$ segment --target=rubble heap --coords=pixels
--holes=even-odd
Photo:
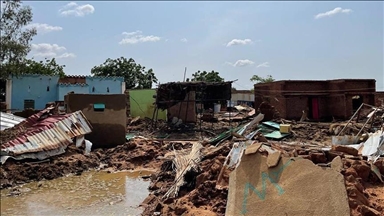
[[[242,181],[247,180],[254,181],[254,185],[247,188],[256,195],[247,201],[257,203],[254,199],[258,197],[269,202],[280,199],[284,199],[284,195],[292,193],[289,188],[306,188],[302,193],[290,198],[291,210],[295,210],[296,203],[301,212],[294,215],[318,215],[322,212],[311,212],[306,205],[305,192],[310,193],[312,186],[318,189],[321,185],[320,179],[326,181],[323,185],[328,185],[318,197],[333,196],[332,188],[337,190],[337,201],[340,205],[335,214],[366,215],[380,216],[384,210],[384,189],[383,185],[384,161],[384,134],[382,117],[372,117],[369,112],[366,124],[356,121],[356,116],[346,123],[320,123],[298,122],[283,120],[262,122],[264,115],[250,116],[237,123],[216,123],[225,125],[226,130],[220,132],[214,136],[208,136],[213,133],[196,133],[195,138],[185,133],[171,136],[152,132],[142,132],[138,135],[134,130],[143,130],[147,125],[141,126],[139,120],[131,120],[129,124],[126,144],[108,149],[96,149],[86,156],[81,149],[70,146],[64,154],[51,157],[44,161],[9,161],[0,167],[1,189],[32,181],[56,178],[71,173],[80,174],[84,171],[91,169],[117,171],[115,170],[152,169],[158,171],[150,177],[150,195],[143,201],[144,215],[230,215],[239,199],[237,193],[241,194],[234,183],[240,172]],[[285,164],[290,161],[301,168],[291,175],[294,180],[287,181],[289,175],[284,174]],[[328,200],[312,200],[307,201],[327,207]],[[327,174],[315,179],[306,179],[305,176],[320,175],[323,171]],[[255,215],[254,209],[247,208],[244,214]],[[242,167],[246,162],[252,166],[248,171]],[[264,180],[269,186],[265,191],[261,185]],[[279,184],[286,186],[284,192],[279,189]],[[262,207],[260,213],[269,209]],[[290,166],[285,170],[295,170]],[[265,179],[258,182],[260,176]],[[269,189],[274,192],[266,194]]]

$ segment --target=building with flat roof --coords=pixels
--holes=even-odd
[[[376,84],[376,80],[372,79],[338,79],[334,80],[324,80],[320,81],[308,80],[286,80],[267,83],[254,84],[255,104],[255,108],[258,108],[262,102],[269,102],[280,113],[280,117],[287,119],[299,119],[303,116],[303,111],[306,111],[309,119],[318,120],[325,120],[334,118],[341,119],[346,119],[352,116],[362,103],[375,105]]]

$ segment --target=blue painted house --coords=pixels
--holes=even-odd
[[[26,108],[32,108],[38,110],[44,109],[46,104],[49,102],[63,101],[65,95],[71,92],[82,94],[123,94],[125,90],[125,83],[123,77],[103,77],[81,76],[68,76],[61,78],[58,76],[32,75],[24,75],[16,77],[14,76],[7,80],[6,91],[6,101],[8,109],[17,110],[22,110]]]

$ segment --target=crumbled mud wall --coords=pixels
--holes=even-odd
[[[123,144],[125,143],[126,125],[126,98],[125,94],[111,95],[76,94],[69,94],[65,96],[65,103],[67,107],[67,112],[73,112],[79,110],[81,110],[93,127],[92,133],[86,135],[86,139],[90,140],[93,144],[93,148],[104,147],[112,147]],[[97,103],[105,104],[105,109],[101,111],[94,110],[93,104],[99,104]]]

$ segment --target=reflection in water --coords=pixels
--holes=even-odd
[[[148,171],[137,171],[135,172],[119,172],[115,173],[99,172],[90,172],[84,173],[80,176],[75,176],[65,177],[49,181],[45,181],[29,183],[22,186],[16,189],[22,193],[18,196],[9,196],[13,193],[11,189],[1,190],[1,215],[107,215],[138,215],[143,211],[137,206],[148,196],[148,191],[149,181],[145,181],[139,176],[147,176],[152,173]]]

